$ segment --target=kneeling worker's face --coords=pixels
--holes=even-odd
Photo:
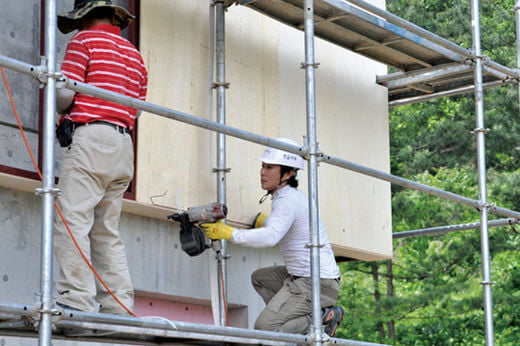
[[[275,188],[281,181],[280,176],[280,165],[269,164],[262,161],[262,166],[260,174],[261,180],[261,186],[263,190],[269,191]]]

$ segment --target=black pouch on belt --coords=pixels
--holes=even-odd
[[[72,134],[74,129],[73,127],[74,123],[69,119],[66,119],[57,127],[56,132],[56,136],[59,142],[61,147],[69,147],[72,142]]]

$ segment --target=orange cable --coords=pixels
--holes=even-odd
[[[225,283],[222,266],[221,268],[221,275],[222,294],[224,309],[226,324],[226,326],[229,326],[228,312],[226,295],[227,293],[225,290]]]
[[[102,285],[113,298],[133,317],[137,317],[133,312],[120,301],[102,279],[82,250],[76,240],[58,205],[56,201],[53,201],[54,205],[70,236],[74,244],[78,250],[81,256],[84,260],[93,273]],[[12,94],[6,76],[4,69],[1,65],[0,69],[13,111],[14,112],[19,129],[24,141],[24,143],[29,154],[34,167],[41,181],[42,179],[42,175],[40,170],[33,155],[31,148],[29,146],[25,133],[21,124],[20,118],[16,108]]]

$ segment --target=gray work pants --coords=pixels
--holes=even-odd
[[[279,332],[304,334],[308,333],[312,318],[312,309],[311,278],[293,278],[288,274],[285,266],[274,266],[258,269],[251,275],[252,283],[255,289],[263,299],[266,304],[265,308],[258,317],[255,323],[255,329]],[[322,308],[334,305],[338,297],[339,285],[338,281],[334,279],[320,279],[321,294],[320,301]]]

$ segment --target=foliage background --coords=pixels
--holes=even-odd
[[[336,335],[341,338],[397,345],[485,345],[485,325],[483,303],[480,229],[448,233],[444,235],[394,239],[394,257],[392,261],[369,262],[350,262],[341,264],[342,282],[339,303],[346,310],[345,318]],[[474,94],[464,94],[390,109],[391,169],[393,174],[474,199],[479,199],[476,166],[476,139],[470,132],[476,127]],[[514,210],[520,210],[520,185],[519,94],[517,86],[505,86],[500,88],[486,89],[484,99],[485,127],[491,129],[486,138],[486,151],[488,203]],[[488,228],[491,257],[491,270],[493,302],[494,337],[496,345],[517,345],[520,341],[520,234],[518,226]],[[472,48],[470,1],[452,0],[387,0],[387,10],[463,47]],[[479,213],[474,209],[416,191],[394,186],[392,190],[393,232],[479,221]],[[516,49],[514,0],[480,0],[481,45],[483,53],[494,61],[516,69]],[[490,213],[490,219],[499,218]]]

